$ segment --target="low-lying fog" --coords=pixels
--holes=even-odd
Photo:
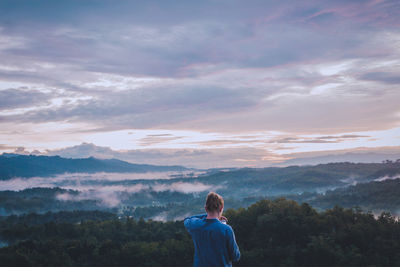
[[[145,184],[140,184],[124,186],[118,185],[105,185],[75,186],[68,185],[61,188],[70,189],[81,191],[78,195],[66,193],[57,195],[58,200],[68,201],[95,200],[99,200],[104,205],[110,207],[118,206],[127,195],[127,193],[138,193],[142,191],[152,191],[156,192],[171,191],[179,192],[187,194],[190,193],[197,193],[210,190],[215,188],[214,186],[205,184],[198,182],[191,183],[183,182],[176,182],[169,184],[161,184],[157,183],[149,185]]]
[[[177,178],[190,178],[197,177],[204,172],[183,171],[185,172],[159,172],[137,173],[107,173],[103,172],[95,173],[67,173],[59,175],[47,177],[18,178],[14,178],[9,180],[0,180],[0,190],[10,190],[14,191],[37,187],[56,187],[80,190],[79,188],[88,189],[87,185],[91,185],[96,188],[96,185],[112,184],[129,185],[131,181],[136,185],[138,180],[144,180],[148,181],[155,180],[169,180]]]
[[[6,190],[17,191],[32,188],[52,188],[56,187],[78,191],[80,194],[75,194],[65,193],[57,195],[57,200],[66,201],[97,200],[104,205],[110,207],[118,206],[126,194],[137,193],[143,191],[152,191],[156,192],[171,191],[179,192],[187,194],[190,193],[197,193],[210,190],[216,190],[215,186],[206,184],[199,182],[186,182],[181,179],[197,177],[203,172],[190,172],[168,172],[136,173],[83,173],[65,174],[48,177],[16,178],[0,181],[0,191]]]

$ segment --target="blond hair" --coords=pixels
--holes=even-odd
[[[205,209],[206,207],[207,212],[219,212],[224,206],[224,201],[222,197],[218,194],[214,192],[210,192],[207,196],[206,200],[206,204]]]

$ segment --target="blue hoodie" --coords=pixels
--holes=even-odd
[[[240,257],[240,252],[236,242],[234,233],[232,229],[229,225],[224,224],[217,219],[206,219],[207,214],[200,215],[197,215],[185,218],[184,223],[185,227],[192,237],[195,249],[194,262],[194,267],[232,267],[232,261],[238,261]]]

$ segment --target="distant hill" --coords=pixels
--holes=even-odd
[[[386,160],[394,160],[400,159],[400,153],[389,153],[367,152],[363,153],[359,152],[351,152],[347,153],[332,154],[312,157],[301,157],[287,160],[281,163],[275,164],[278,166],[303,165],[312,165],[321,164],[342,162],[365,163],[379,163]]]
[[[49,211],[74,210],[94,210],[99,209],[107,211],[115,209],[122,214],[136,217],[173,219],[181,218],[190,213],[199,213],[204,211],[204,199],[209,190],[216,191],[224,196],[226,200],[226,208],[234,208],[245,207],[263,198],[275,198],[283,196],[301,202],[307,202],[320,209],[330,208],[337,204],[346,207],[360,206],[364,209],[377,211],[382,210],[388,210],[396,214],[400,214],[400,197],[400,180],[395,180],[400,174],[400,161],[380,163],[340,163],[322,164],[314,166],[294,166],[282,168],[268,168],[256,169],[248,168],[221,171],[215,170],[197,177],[173,177],[169,179],[146,179],[123,181],[90,180],[91,190],[81,189],[77,186],[75,191],[65,189],[73,184],[67,178],[65,184],[58,182],[52,184],[52,180],[58,180],[49,178],[46,186],[60,188],[33,188],[20,191],[0,191],[0,215],[19,214],[33,212],[41,213]],[[99,166],[88,162],[110,163],[111,162],[91,158],[78,160],[73,160],[75,171],[99,171]],[[24,156],[24,160],[44,160],[70,163],[72,160],[55,157],[34,157]],[[45,168],[47,173],[59,171],[56,166],[48,163]],[[122,168],[133,164],[112,160],[111,163],[119,162],[121,166],[117,170],[131,170]],[[105,186],[111,194],[103,194],[101,190]],[[33,182],[27,181],[27,188],[36,186]],[[129,187],[143,188],[137,191],[129,191]],[[2,181],[5,183],[19,184],[19,181]],[[82,163],[86,169],[76,167],[77,163]],[[106,204],[109,198],[116,206]],[[73,172],[65,166],[61,171]],[[6,158],[17,160],[20,156]],[[79,183],[85,184],[85,177]],[[0,156],[0,162],[6,160]],[[22,172],[26,166],[17,171]],[[37,176],[40,172],[35,170]]]
[[[188,182],[193,182],[200,181],[206,184],[211,184],[222,188],[218,190],[225,196],[229,196],[235,198],[252,196],[256,195],[263,196],[279,195],[304,192],[323,191],[339,187],[344,187],[355,183],[372,181],[387,176],[391,177],[400,174],[400,161],[393,162],[389,161],[384,163],[352,163],[348,162],[336,163],[322,164],[311,166],[293,166],[281,168],[275,167],[254,169],[256,168],[244,168],[236,170],[219,172],[197,178],[185,179]]]
[[[376,181],[366,183],[362,183],[344,188],[340,188],[330,191],[328,191],[324,194],[320,194],[310,201],[307,202],[314,206],[323,209],[333,208],[336,205],[348,208],[356,207],[360,207],[364,210],[369,210],[378,213],[383,210],[389,211],[398,216],[400,215],[400,179],[388,179],[380,182]]]
[[[75,159],[64,158],[57,156],[45,156],[25,155],[9,154],[5,153],[0,156],[0,180],[9,179],[15,177],[25,177],[46,176],[67,173],[82,173],[109,172],[132,173],[158,172],[173,171],[179,171],[188,170],[184,167],[180,166],[161,166],[142,164],[134,164],[115,159],[99,159],[91,157],[87,158]]]

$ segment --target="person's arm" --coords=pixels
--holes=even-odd
[[[195,215],[188,217],[184,219],[184,225],[186,229],[190,232],[190,229],[191,231],[193,221],[198,220],[199,220],[203,219],[207,217],[207,214],[198,214],[200,215]]]
[[[232,228],[230,228],[229,235],[228,247],[231,258],[231,260],[235,262],[239,260],[240,258],[240,253],[239,248],[236,242],[235,235]]]

